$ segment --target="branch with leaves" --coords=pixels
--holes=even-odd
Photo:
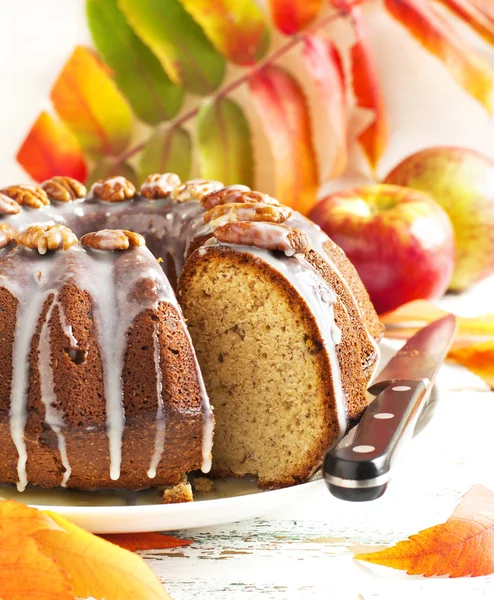
[[[347,129],[351,94],[354,104],[373,115],[357,139],[373,170],[387,145],[386,117],[362,5],[369,0],[269,0],[270,16],[251,0],[86,0],[87,20],[97,52],[77,46],[51,89],[51,99],[57,118],[43,111],[35,122],[17,154],[18,161],[37,182],[60,173],[90,182],[119,173],[136,182],[151,172],[176,171],[184,180],[194,176],[218,179],[226,184],[243,183],[252,186],[256,175],[256,143],[251,134],[253,114],[259,121],[273,157],[275,189],[267,190],[283,202],[306,213],[314,203],[321,179],[335,177],[344,171],[348,162]],[[494,77],[488,64],[462,40],[454,27],[456,19],[465,22],[489,44],[494,44],[494,7],[491,0],[382,0],[379,9],[386,10],[427,50],[443,63],[457,82],[490,111]],[[313,120],[307,97],[311,97],[331,134],[324,137],[333,163],[320,174],[314,142]],[[328,28],[338,21],[346,20],[351,24],[354,40],[348,61],[342,61],[341,52],[328,36]],[[278,63],[294,52],[306,74],[303,82]],[[230,96],[245,87],[242,104]]]

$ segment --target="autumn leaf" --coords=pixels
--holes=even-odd
[[[346,138],[347,130],[347,113],[346,90],[344,76],[341,59],[335,46],[328,40],[313,35],[305,37],[302,57],[305,65],[315,84],[317,92],[317,101],[325,104],[325,111],[332,134],[331,140],[334,146],[334,160],[327,175],[328,178],[336,177],[345,170],[348,158],[347,142]]]
[[[10,500],[7,501],[3,500],[0,503],[0,537],[7,539],[16,535],[16,534],[28,536],[40,530],[52,528],[56,526],[49,517],[42,512],[38,510],[17,502]]]
[[[492,340],[464,346],[450,350],[448,357],[458,363],[467,368],[480,377],[489,385],[491,389],[494,389],[494,337]]]
[[[206,95],[215,90],[222,83],[225,67],[225,61],[208,39],[199,25],[184,8],[178,0],[118,0],[118,5],[125,15],[129,23],[140,38],[153,52],[160,61],[172,82],[183,87],[188,91],[195,94]]]
[[[192,158],[192,143],[190,135],[185,129],[178,127],[168,127],[165,123],[157,128],[152,136],[147,142],[143,150],[140,161],[140,179],[142,182],[149,173],[157,173],[172,172],[178,174],[182,181],[189,179],[191,170]]]
[[[183,6],[201,26],[213,45],[230,61],[241,66],[253,65],[265,55],[269,44],[269,30],[264,15],[254,0],[182,0]]]
[[[488,575],[494,572],[494,493],[483,486],[477,485],[469,490],[446,523],[428,528],[388,549],[372,553],[354,555],[355,559],[406,571],[408,574],[430,576],[446,575],[450,577],[479,576]]]
[[[490,0],[436,0],[443,4],[461,19],[469,25],[490,44],[494,44],[494,3]]]
[[[318,177],[315,153],[311,136],[310,120],[307,103],[300,85],[290,74],[278,67],[267,66],[249,79],[249,86],[252,100],[262,122],[272,149],[276,183],[276,197],[281,203],[286,204],[303,213],[307,213],[315,202],[318,185]]]
[[[62,70],[51,91],[51,99],[56,111],[75,136],[84,150],[91,156],[118,155],[126,148],[130,138],[132,119],[130,108],[111,78],[107,69],[90,50],[78,45]]]
[[[146,45],[145,46],[133,31],[117,5],[117,0],[86,0],[86,9],[89,27],[93,40],[98,51],[113,71],[116,84],[128,100],[137,116],[146,123],[155,124],[173,117],[179,110],[183,96],[183,90],[172,83],[158,60]]]
[[[193,540],[184,540],[171,536],[155,533],[135,533],[129,534],[123,533],[121,534],[110,534],[100,535],[99,537],[128,550],[133,551],[140,551],[152,549],[166,549],[189,546]]]
[[[439,14],[430,1],[426,0],[385,0],[385,5],[391,15],[401,23],[417,40],[425,48],[441,60],[456,81],[469,93],[476,98],[490,111],[492,99],[493,81],[489,64],[466,44],[443,16]]]
[[[123,176],[135,185],[138,183],[138,177],[133,167],[127,163],[113,158],[104,158],[97,164],[90,174],[87,181],[87,185],[90,186],[96,181],[116,176]]]
[[[288,35],[291,35],[298,32],[312,22],[322,8],[322,0],[269,0],[272,18],[277,28],[282,32]]]
[[[82,598],[90,596],[98,600],[118,600],[125,598],[136,600],[169,599],[168,595],[148,565],[138,556],[90,533],[74,525],[59,515],[46,510],[47,515],[60,527],[56,530],[47,529],[34,532],[33,537],[47,554],[57,561],[60,566],[68,571],[75,595]]]
[[[46,112],[42,112],[37,119],[23,142],[16,156],[18,162],[32,178],[39,182],[43,181],[57,175],[69,176],[81,181],[85,180],[87,172],[84,156],[76,139],[61,121],[56,120]]]
[[[240,107],[233,101],[227,98],[221,98],[216,101],[205,101],[202,106],[197,119],[200,173],[203,178],[222,181],[225,185],[242,184],[252,187],[253,183],[253,155],[249,124]]]

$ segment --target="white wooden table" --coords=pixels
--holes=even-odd
[[[250,521],[210,528],[176,532],[178,536],[195,540],[190,547],[167,550],[148,551],[142,554],[175,600],[297,599],[380,600],[435,600],[440,597],[473,600],[494,597],[494,576],[460,579],[411,577],[399,571],[369,565],[352,559],[354,551],[369,551],[389,546],[413,533],[447,519],[462,496],[473,484],[481,483],[494,491],[494,395],[483,382],[461,367],[446,364],[439,377],[440,396],[431,421],[409,446],[385,495],[377,501],[357,504],[346,503],[332,497],[322,482],[308,497],[275,513]],[[493,311],[488,305],[494,286],[488,282],[467,296],[447,298],[443,304],[465,315]]]

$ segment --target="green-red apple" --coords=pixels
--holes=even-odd
[[[452,147],[434,147],[416,153],[403,160],[385,179],[386,183],[408,186],[429,193],[447,212],[452,222],[455,234],[456,253],[456,263],[450,289],[460,291],[481,280],[494,272],[494,162],[472,150]]]
[[[383,184],[337,192],[321,200],[312,210],[309,215],[345,252],[356,268],[378,313],[386,312],[412,300],[438,298],[446,291],[453,272],[455,251],[453,230],[447,214],[432,198],[422,192],[402,187]]]

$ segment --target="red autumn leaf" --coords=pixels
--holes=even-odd
[[[83,154],[76,139],[61,121],[56,120],[46,112],[41,112],[22,144],[17,154],[17,160],[32,178],[39,182],[57,175],[69,176],[81,181],[85,180],[87,173],[87,169]]]
[[[314,20],[321,9],[322,5],[322,0],[269,0],[273,21],[278,29],[285,34],[290,35],[298,32]]]
[[[253,103],[259,115],[270,143],[274,160],[276,187],[276,196],[280,202],[286,204],[303,213],[307,213],[315,202],[318,185],[318,178],[315,153],[311,136],[310,120],[307,103],[301,88],[295,79],[285,71],[277,67],[271,66],[262,69],[249,80],[249,85]]]
[[[475,30],[490,44],[494,44],[494,3],[490,0],[438,0]]]
[[[153,549],[165,549],[188,546],[192,544],[192,540],[183,540],[172,536],[164,535],[157,533],[141,533],[129,534],[124,533],[120,534],[109,534],[98,536],[114,544],[131,551],[137,551]]]
[[[476,577],[494,573],[494,493],[481,485],[476,485],[469,490],[446,523],[428,528],[388,549],[368,554],[356,554],[354,558],[375,564],[391,567],[396,569],[405,570],[408,574],[429,576],[448,575],[452,578],[468,576]]]
[[[476,98],[490,111],[493,86],[493,81],[489,64],[481,57],[466,45],[444,17],[440,15],[429,0],[385,0],[385,5],[391,15],[399,21],[417,40],[422,46],[435,55],[441,60],[454,78],[467,92]]]
[[[332,140],[334,140],[334,161],[328,174],[328,178],[338,176],[346,167],[348,156],[346,136],[347,128],[347,107],[345,82],[341,59],[335,46],[328,40],[312,35],[305,38],[302,57],[305,65],[315,84],[318,94],[318,101],[324,103],[327,117],[332,133]]]

